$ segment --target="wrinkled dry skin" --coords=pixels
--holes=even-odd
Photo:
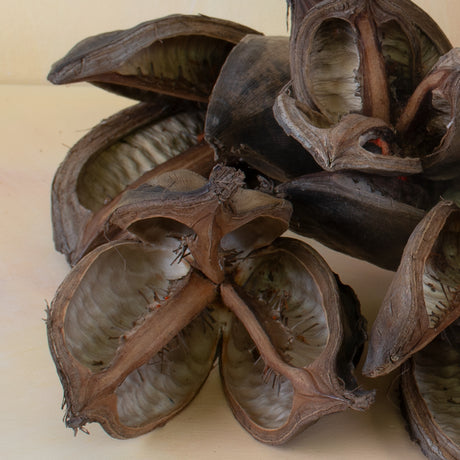
[[[154,178],[141,187],[126,192],[106,220],[99,223],[94,233],[84,235],[78,253],[83,254],[91,250],[107,238],[120,238],[128,232],[146,242],[160,242],[165,236],[178,239],[178,258],[191,251],[195,264],[208,278],[217,283],[222,281],[224,274],[224,258],[235,257],[244,257],[249,251],[267,244],[287,229],[287,223],[291,214],[291,205],[285,201],[257,191],[243,188],[243,174],[231,168],[216,166],[211,174],[209,181],[197,174],[186,170],[173,171]]]
[[[297,139],[316,160],[322,168],[330,171],[351,169],[389,175],[416,174],[432,168],[423,159],[438,149],[445,150],[444,142],[450,141],[454,150],[456,141],[448,139],[456,134],[456,88],[443,89],[446,78],[457,70],[439,68],[430,73],[434,65],[452,46],[434,21],[410,1],[378,0],[335,0],[314,6],[298,27],[298,32],[291,37],[291,61],[292,83],[282,91],[275,104],[275,116],[288,134]],[[433,176],[444,179],[439,170],[451,177],[450,160],[437,158]]]
[[[460,209],[454,202],[440,201],[421,221],[412,234],[402,256],[401,264],[388,290],[371,331],[368,354],[363,369],[364,374],[374,377],[388,373],[400,365],[412,355],[430,342],[444,329],[457,319],[460,313]]]
[[[214,162],[212,150],[207,146],[198,147],[203,128],[203,111],[199,108],[161,98],[156,104],[142,103],[124,110],[103,121],[82,138],[69,152],[55,174],[52,191],[53,236],[57,250],[64,253],[73,266],[81,256],[78,249],[85,231],[99,224],[117,203],[125,189],[133,188],[148,181],[151,177],[166,171],[181,168],[188,168],[202,174],[208,175]]]
[[[206,102],[226,57],[234,45],[249,33],[258,34],[254,30],[228,21],[202,16],[173,15],[156,20],[145,22],[127,30],[110,32],[87,38],[74,46],[65,57],[54,64],[48,76],[49,80],[57,85],[82,81],[88,81],[98,86],[122,95],[145,101],[149,100],[153,93],[160,93],[185,99]]]
[[[232,49],[224,65],[213,89],[209,103],[206,117],[205,138],[214,147],[218,160],[243,168],[249,166],[268,177],[280,181],[320,169],[310,155],[306,155],[304,149],[298,142],[286,135],[275,119],[272,108],[276,97],[281,89],[290,79],[289,58],[289,37],[269,37],[248,35]]]
[[[420,445],[425,455],[429,458],[435,460],[452,460],[460,458],[460,389],[460,356],[458,326],[457,320],[403,366],[401,373],[401,387],[404,413],[409,423],[409,428],[413,437]]]
[[[312,238],[333,249],[390,270],[397,270],[405,246],[412,232],[428,210],[435,204],[446,186],[442,183],[436,183],[413,177],[394,178],[350,172],[334,173],[322,172],[303,176],[280,185],[276,189],[277,194],[291,202],[293,206],[293,214],[290,224],[290,229],[298,234]]]

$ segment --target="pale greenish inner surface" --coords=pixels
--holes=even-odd
[[[100,371],[108,366],[113,358],[120,343],[120,338],[151,310],[155,308],[168,293],[171,281],[184,277],[189,269],[188,264],[173,262],[175,255],[169,247],[156,248],[151,246],[132,243],[125,243],[103,253],[96,260],[85,274],[68,305],[64,322],[64,333],[66,346],[72,355],[82,364],[94,372]],[[178,243],[172,240],[171,245]]]
[[[118,415],[122,424],[132,427],[137,427],[150,423],[156,422],[185,406],[194,397],[209,373],[213,364],[216,347],[220,332],[219,324],[212,322],[212,308],[205,310],[144,365],[132,372],[116,390]]]
[[[458,212],[447,221],[445,226],[440,233],[438,240],[432,252],[425,265],[423,276],[423,288],[426,311],[429,318],[430,327],[436,327],[448,313],[456,308],[460,307],[460,218]]]
[[[348,22],[338,19],[331,19],[323,22],[315,34],[312,45],[312,52],[305,70],[307,80],[311,82],[311,88],[313,99],[322,113],[327,116],[334,122],[338,122],[343,115],[353,112],[358,113],[362,112],[362,101],[360,93],[360,85],[357,74],[360,63],[359,52],[354,31]]]
[[[228,341],[224,349],[223,364],[223,371],[225,383],[228,389],[252,421],[260,426],[269,429],[275,429],[285,424],[291,412],[294,392],[292,385],[289,380],[265,368],[265,364],[252,340],[241,322],[235,318],[231,325]]]
[[[77,185],[78,198],[81,205],[94,212],[101,208],[142,175],[156,166],[174,157],[198,143],[198,137],[203,131],[203,112],[188,112],[176,115],[143,127],[113,144],[107,149],[93,155],[85,165],[79,175]]]

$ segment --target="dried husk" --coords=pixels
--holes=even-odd
[[[335,250],[366,261],[386,269],[395,271],[398,267],[405,246],[412,232],[428,210],[435,205],[447,185],[428,181],[418,177],[385,177],[354,172],[324,172],[306,175],[280,185],[276,189],[277,194],[291,202],[293,206],[293,213],[290,223],[290,229],[297,234],[312,238]]]
[[[286,230],[292,210],[291,205],[284,200],[253,190],[243,188],[243,174],[236,170],[218,165],[213,170],[208,181],[198,174],[185,170],[179,170],[159,175],[140,187],[126,192],[104,221],[99,221],[91,233],[85,233],[78,251],[80,255],[88,252],[107,238],[115,239],[125,237],[127,233],[146,242],[160,242],[165,236],[179,239],[178,253],[190,251],[193,258],[193,265],[214,282],[218,283],[222,281],[224,276],[224,258],[243,257],[251,250],[264,246]]]
[[[284,443],[297,433],[313,423],[323,416],[348,409],[365,410],[373,401],[373,393],[360,389],[353,375],[354,366],[359,358],[365,338],[365,321],[360,314],[358,301],[352,290],[341,284],[318,253],[300,240],[281,238],[271,245],[256,252],[236,266],[231,280],[221,285],[222,302],[234,313],[225,330],[220,367],[225,392],[235,417],[259,441],[275,445]]]
[[[218,160],[242,168],[250,167],[270,178],[281,181],[320,169],[312,157],[306,154],[302,146],[287,135],[275,120],[272,107],[278,93],[290,79],[289,58],[289,37],[268,37],[253,35],[248,35],[233,48],[222,68],[211,95],[206,116],[205,138],[214,147]]]
[[[157,103],[140,103],[124,110],[101,122],[72,147],[55,174],[52,190],[52,211],[53,233],[56,249],[65,254],[72,266],[82,256],[77,249],[88,226],[96,226],[116,205],[125,189],[136,187],[158,174],[179,168],[187,168],[208,175],[214,163],[212,148],[204,144],[199,145],[203,130],[204,112],[199,106],[167,98],[159,97]]]
[[[401,391],[403,412],[408,422],[411,435],[420,446],[425,456],[432,460],[454,460],[460,458],[460,429],[459,425],[460,413],[459,405],[460,401],[459,389],[460,385],[460,376],[459,321],[457,320],[441,333],[434,340],[401,366]]]
[[[105,33],[87,38],[73,47],[67,55],[53,65],[48,77],[52,83],[61,84],[85,81],[118,94],[144,101],[149,101],[153,93],[161,93],[180,98],[203,102],[207,101],[220,69],[232,47],[248,33],[257,34],[255,30],[232,22],[204,16],[182,15],[173,15],[142,23],[130,29]]]
[[[390,175],[417,174],[423,171],[422,158],[432,153],[442,141],[449,126],[432,122],[438,115],[438,107],[430,103],[429,91],[441,84],[447,73],[428,74],[439,59],[452,48],[450,43],[432,19],[409,0],[353,0],[346,2],[338,0],[321,3],[310,10],[291,38],[291,64],[292,82],[283,89],[275,104],[275,116],[288,134],[297,139],[325,170],[334,171],[353,169],[365,172]],[[418,105],[417,110],[412,110],[414,104]]]
[[[460,209],[454,202],[442,200],[426,215],[413,232],[404,251],[400,265],[387,292],[371,331],[368,353],[363,368],[363,374],[373,377],[389,373],[415,353],[423,348],[456,319],[460,314]]]

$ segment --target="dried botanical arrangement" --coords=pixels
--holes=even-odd
[[[47,328],[51,353],[64,389],[67,427],[86,432],[85,424],[97,421],[113,437],[128,438],[144,434],[167,422],[192,401],[217,362],[226,398],[237,420],[258,441],[279,445],[323,416],[348,409],[365,410],[373,403],[374,393],[361,388],[354,374],[366,340],[366,324],[353,288],[343,285],[318,253],[301,240],[281,236],[288,229],[344,253],[396,272],[370,333],[369,348],[362,372],[374,378],[400,368],[403,408],[413,436],[430,459],[459,458],[458,396],[458,323],[460,316],[460,161],[458,101],[459,97],[460,55],[432,19],[409,0],[290,0],[291,23],[290,37],[267,37],[242,25],[208,17],[175,15],[141,24],[129,30],[106,33],[83,40],[51,68],[49,80],[58,84],[85,81],[140,102],[96,126],[71,149],[55,175],[51,194],[55,248],[64,254],[72,267],[48,310]]]

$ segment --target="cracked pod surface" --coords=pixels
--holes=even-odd
[[[450,43],[431,18],[410,1],[378,0],[338,0],[322,3],[312,8],[299,26],[296,35],[291,37],[291,62],[292,84],[282,91],[275,105],[276,118],[288,134],[296,138],[324,169],[331,171],[349,169],[393,175],[422,173],[424,167],[422,159],[441,145],[450,126],[439,119],[439,106],[431,101],[431,92],[443,83],[447,73],[430,71],[440,58],[451,49]],[[454,113],[448,113],[447,118],[455,120]],[[447,164],[444,170],[450,174]]]
[[[420,446],[424,454],[432,460],[454,460],[460,458],[460,391],[460,376],[459,321],[458,319],[442,332],[429,344],[401,366],[401,391],[403,412],[408,422],[411,435]]]
[[[404,248],[412,232],[428,210],[434,206],[450,183],[429,181],[421,177],[412,176],[404,177],[385,177],[360,173],[355,171],[345,172],[324,172],[309,174],[281,184],[274,189],[277,195],[290,201],[293,206],[293,213],[290,223],[290,229],[297,234],[312,238],[333,249],[393,271],[398,268]]]
[[[280,181],[320,169],[312,157],[306,154],[303,148],[298,142],[286,135],[275,119],[272,108],[276,97],[281,89],[290,79],[289,58],[289,37],[269,37],[253,35],[247,35],[230,52],[213,89],[208,106],[205,127],[205,138],[213,146],[218,160],[243,169],[248,166],[273,179]]]
[[[359,389],[353,375],[354,366],[359,358],[365,338],[365,321],[359,312],[359,304],[352,290],[341,284],[318,253],[300,240],[280,238],[271,245],[256,252],[236,265],[230,281],[221,285],[221,295],[224,303],[234,314],[225,331],[220,366],[224,389],[235,417],[256,439],[271,444],[281,444],[325,415],[349,409],[364,410],[373,402],[373,393]]]
[[[52,189],[52,208],[53,236],[57,250],[65,254],[72,266],[81,256],[78,250],[85,231],[89,231],[115,207],[125,190],[146,182],[156,175],[172,169],[183,168],[193,169],[201,174],[208,174],[214,162],[212,148],[198,142],[203,129],[204,112],[201,108],[191,104],[159,96],[156,103],[140,103],[119,112],[95,127],[72,147],[59,167],[54,177]]]
[[[460,208],[453,202],[444,200],[439,202],[424,218],[418,225],[412,234],[404,251],[399,268],[389,287],[372,328],[370,336],[368,354],[363,369],[364,374],[374,377],[391,372],[416,352],[424,347],[460,315]]]
[[[166,17],[142,23],[130,29],[105,33],[87,38],[73,47],[67,55],[53,65],[47,78],[54,84],[64,84],[85,81],[121,95],[145,101],[149,100],[155,92],[180,98],[202,102],[207,101],[220,69],[232,47],[248,33],[257,34],[257,31],[232,22],[204,16],[182,15],[172,15]]]

